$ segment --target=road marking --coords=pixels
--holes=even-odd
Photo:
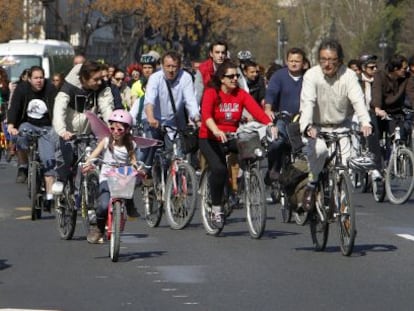
[[[177,289],[175,288],[162,288],[161,290],[165,292],[170,292],[177,291]]]
[[[16,217],[17,220],[27,220],[31,219],[31,216],[19,216],[21,217]],[[2,310],[1,308],[0,311]]]
[[[58,311],[60,310],[53,309],[45,310],[47,309],[41,310],[43,309],[19,309],[7,308],[4,308],[0,309],[0,311]]]
[[[414,235],[406,234],[398,234],[396,235],[405,239],[407,239],[413,241],[414,241]]]
[[[29,211],[32,209],[29,207],[16,207],[15,209],[19,211]]]

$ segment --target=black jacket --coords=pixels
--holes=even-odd
[[[53,116],[53,112],[54,100],[57,93],[57,89],[51,84],[49,80],[45,80],[45,84],[43,88],[40,92],[34,92],[31,87],[30,83],[25,81],[18,84],[14,92],[11,100],[10,107],[7,113],[7,119],[9,124],[13,124],[15,128],[18,128],[21,123],[25,122],[29,122],[35,125],[40,126],[49,126],[52,124]],[[27,110],[29,102],[34,99],[40,99],[44,101],[48,109],[48,117],[38,120],[31,120],[27,115]]]

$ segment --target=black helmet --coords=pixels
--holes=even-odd
[[[155,58],[152,55],[148,54],[143,54],[140,59],[140,63],[143,65],[148,64],[153,66],[154,67],[156,66],[156,62],[157,62]]]
[[[361,66],[364,66],[370,63],[374,63],[377,62],[378,58],[376,55],[367,54],[363,54],[359,59]]]

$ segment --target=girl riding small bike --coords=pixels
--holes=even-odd
[[[113,163],[121,166],[130,165],[137,169],[137,162],[135,154],[137,146],[130,131],[132,123],[132,118],[128,111],[122,110],[115,110],[108,119],[111,136],[103,138],[87,160],[87,163],[84,169],[87,170],[90,165],[90,161],[98,157],[103,154],[103,164],[101,168],[99,179],[99,201],[96,213],[96,224],[91,224],[89,232],[87,236],[87,241],[93,244],[102,243],[108,211],[108,207],[111,197],[107,181],[107,176],[112,167],[106,163]],[[133,204],[133,200],[127,200],[127,212],[130,217],[139,217],[138,213]]]

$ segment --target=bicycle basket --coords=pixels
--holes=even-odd
[[[111,197],[116,198],[131,199],[133,196],[135,187],[136,179],[136,172],[131,166],[122,167],[113,169],[106,175],[107,177],[108,188],[110,189]]]
[[[257,156],[255,152],[256,149],[261,149],[259,150],[263,151],[263,149],[259,135],[257,132],[242,132],[237,134],[237,147],[240,159],[245,160],[251,159],[255,159]]]
[[[197,151],[198,149],[198,129],[194,127],[188,125],[182,134],[182,150],[184,154],[193,153]]]

